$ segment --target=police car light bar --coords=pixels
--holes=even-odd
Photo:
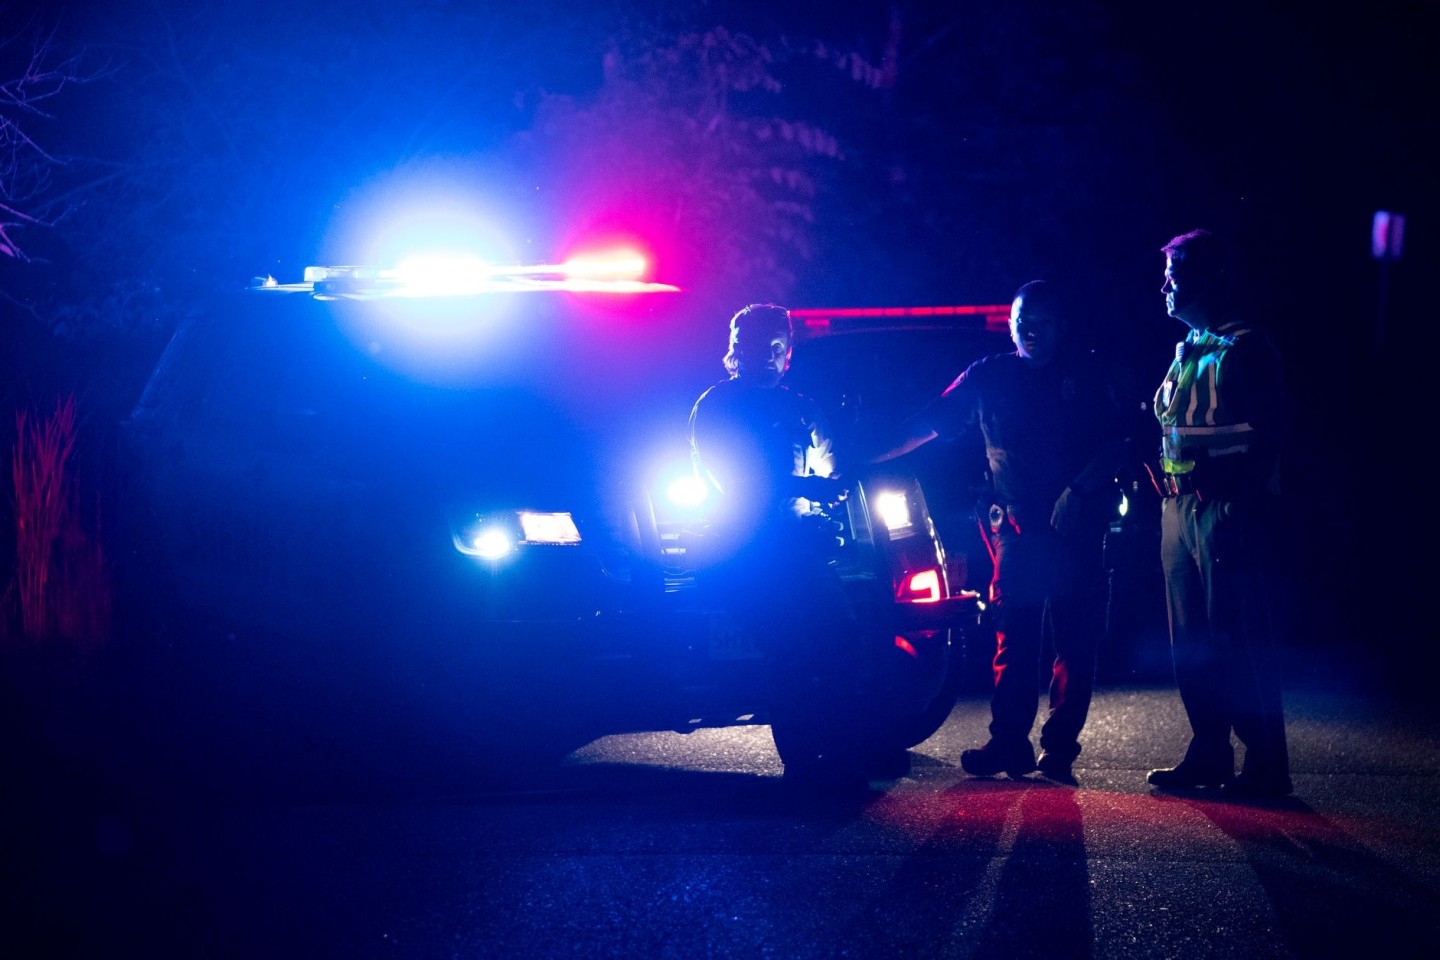
[[[973,326],[989,331],[1006,333],[1009,329],[1010,304],[996,305],[836,308],[803,308],[790,310],[791,318],[797,322],[797,335],[801,337],[819,337],[853,328],[899,330],[953,329],[958,326]],[[877,320],[892,321],[879,325],[867,322]]]
[[[411,258],[391,269],[357,265],[307,266],[302,284],[280,284],[268,277],[252,283],[253,289],[308,293],[319,299],[360,299],[459,296],[488,293],[550,291],[608,294],[678,292],[677,286],[641,280],[648,266],[644,257],[629,250],[609,254],[578,257],[559,263],[495,265],[465,255],[429,255]]]

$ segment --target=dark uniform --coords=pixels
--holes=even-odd
[[[717,521],[741,530],[758,531],[777,523],[791,524],[809,508],[796,497],[792,478],[812,476],[829,477],[834,471],[832,444],[819,405],[784,385],[764,386],[736,377],[717,383],[702,394],[692,409],[689,426],[692,455],[698,470],[720,493]]]
[[[1034,769],[1034,750],[1029,738],[1039,703],[1039,671],[1047,640],[1054,653],[1049,682],[1049,714],[1041,730],[1040,748],[1059,765],[1067,767],[1080,752],[1079,736],[1091,704],[1097,649],[1103,625],[1104,576],[1101,554],[1113,473],[1098,481],[1081,478],[1104,450],[1118,464],[1124,447],[1121,410],[1111,384],[1092,354],[1060,355],[1042,366],[1009,352],[973,362],[917,420],[947,440],[978,427],[984,440],[992,496],[980,519],[994,565],[988,607],[996,633],[990,751],[1007,760],[1007,768],[1019,772]],[[1051,527],[1052,511],[1067,488],[1082,499],[1081,525],[1063,537]]]
[[[719,492],[710,535],[719,562],[706,572],[722,603],[764,647],[769,665],[771,726],[789,775],[863,778],[878,749],[859,725],[866,714],[857,707],[868,679],[859,631],[832,558],[835,538],[827,519],[803,496],[805,480],[824,485],[833,472],[831,444],[818,404],[782,385],[767,386],[737,376],[712,386],[695,402],[690,419],[690,441],[696,468]]]
[[[1285,403],[1281,359],[1264,331],[1233,321],[1210,331],[1193,331],[1177,346],[1176,355],[1154,399],[1162,434],[1162,454],[1158,482],[1163,498],[1161,548],[1176,681],[1193,733],[1183,764],[1193,782],[1222,784],[1234,776],[1233,733],[1245,747],[1242,776],[1270,794],[1290,792],[1287,748],[1274,639],[1272,598],[1275,544],[1280,515],[1279,459],[1283,443]]]

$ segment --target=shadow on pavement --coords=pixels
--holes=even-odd
[[[1337,819],[1318,814],[1296,798],[1253,804],[1239,804],[1184,797],[1164,799],[1187,806],[1205,817],[1236,843],[1265,893],[1297,956],[1365,956],[1378,952],[1397,957],[1412,949],[1420,956],[1440,942],[1440,896],[1410,875],[1375,854]]]

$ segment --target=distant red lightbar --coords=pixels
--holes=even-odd
[[[930,329],[952,329],[958,326],[982,328],[988,331],[1009,333],[1010,304],[997,305],[833,308],[800,308],[790,310],[791,318],[797,322],[797,333],[800,337],[825,335],[852,329],[917,330]],[[878,325],[862,322],[868,320],[894,321]]]

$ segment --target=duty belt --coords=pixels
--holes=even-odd
[[[1161,496],[1166,497],[1172,497],[1187,494],[1194,494],[1199,492],[1194,482],[1193,475],[1188,473],[1182,474],[1162,473],[1160,475]]]
[[[1194,474],[1190,472],[1174,473],[1165,471],[1163,466],[1158,469],[1145,464],[1146,469],[1149,474],[1157,494],[1163,498],[1168,498],[1188,494],[1200,494],[1194,479]]]

